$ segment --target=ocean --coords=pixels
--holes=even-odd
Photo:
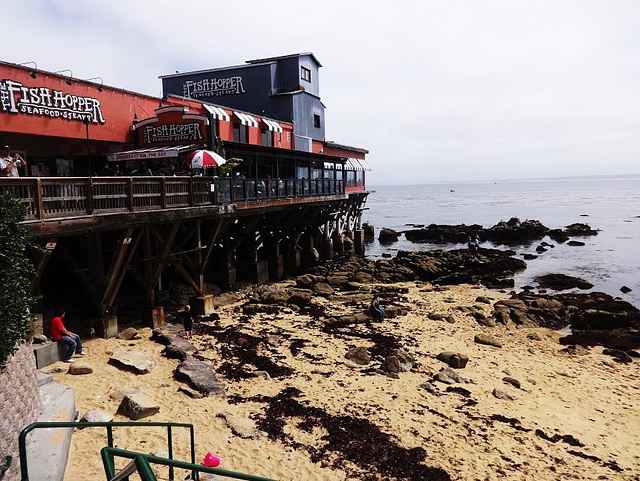
[[[512,247],[518,254],[528,253],[538,254],[535,250],[542,240],[555,246],[540,254],[537,259],[527,261],[527,270],[515,276],[516,290],[528,285],[536,287],[535,276],[549,273],[559,273],[580,277],[594,284],[592,291],[600,291],[628,301],[640,308],[640,175],[623,176],[600,176],[526,180],[443,183],[416,185],[392,185],[368,186],[370,192],[362,220],[375,226],[376,240],[367,246],[367,255],[375,259],[386,253],[394,255],[399,250],[421,250],[466,248],[466,244],[421,244],[409,242],[402,235],[397,243],[387,246],[380,245],[377,240],[381,228],[385,227],[400,231],[412,229],[412,224],[479,224],[486,228],[513,217],[538,220],[550,229],[561,228],[574,223],[585,223],[599,231],[598,235],[572,238],[586,243],[584,247],[557,243],[547,237],[532,244]],[[481,247],[506,248],[486,242]],[[619,290],[624,285],[633,290],[625,294]]]

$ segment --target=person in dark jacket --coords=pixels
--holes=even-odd
[[[182,314],[182,320],[185,332],[185,338],[191,340],[192,336],[193,316],[189,305],[186,305]]]
[[[383,321],[385,317],[385,312],[380,306],[377,296],[374,296],[371,302],[369,309],[370,313],[375,320],[379,322]]]

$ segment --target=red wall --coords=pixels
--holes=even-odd
[[[0,63],[0,82],[12,81],[15,89],[18,85],[33,89],[38,88],[38,93],[48,90],[53,98],[55,90],[66,96],[86,97],[95,100],[89,100],[90,106],[76,111],[95,113],[103,118],[94,118],[89,125],[91,139],[122,143],[132,141],[131,127],[135,112],[139,118],[144,118],[158,106],[158,99],[140,94],[135,94],[104,86],[102,93],[97,90],[98,85],[73,79],[70,86],[66,84],[67,78],[37,71],[37,79],[30,78],[30,69]],[[82,139],[86,139],[86,128],[82,118],[68,120],[64,118],[24,113],[17,104],[18,113],[10,113],[0,107],[0,132],[18,133]],[[35,99],[33,109],[48,109],[47,105]],[[14,93],[14,97],[17,101],[22,95],[22,90]]]

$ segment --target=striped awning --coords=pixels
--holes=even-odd
[[[240,121],[242,125],[247,125],[251,127],[258,127],[258,123],[256,119],[250,115],[243,113],[235,111],[233,112]]]
[[[357,159],[358,161],[362,166],[364,171],[371,171],[371,167],[370,166],[365,159]]]
[[[352,158],[347,158],[347,160],[345,164],[345,170],[359,171],[363,171],[364,169],[362,165],[358,162],[358,159]]]
[[[328,162],[324,162],[324,169],[334,169],[334,163]]]
[[[204,104],[203,103],[204,108],[215,118],[219,120],[226,121],[230,121],[230,117],[222,108],[210,105]]]
[[[270,131],[273,131],[278,133],[282,133],[284,131],[283,130],[279,123],[273,120],[262,118],[262,121],[266,124]]]

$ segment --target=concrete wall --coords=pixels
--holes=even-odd
[[[19,463],[18,440],[19,433],[28,425],[35,421],[40,413],[42,407],[40,398],[36,372],[35,358],[31,344],[23,344],[19,349],[8,361],[4,370],[0,371],[0,465],[5,464],[7,454],[13,456],[11,467],[4,475],[0,474],[0,480],[5,481],[20,479]]]

